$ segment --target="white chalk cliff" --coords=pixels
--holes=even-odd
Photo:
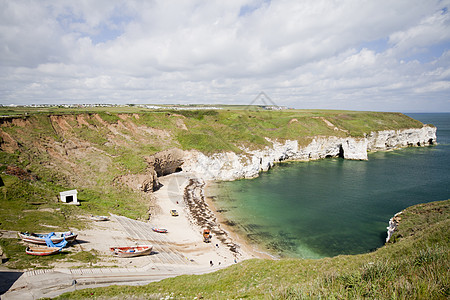
[[[287,140],[283,143],[272,141],[273,147],[267,147],[263,150],[254,150],[242,149],[244,153],[238,154],[231,152],[218,153],[208,156],[198,151],[186,151],[184,156],[183,171],[193,173],[197,176],[206,180],[222,180],[226,181],[244,178],[252,178],[258,176],[259,172],[268,170],[277,162],[288,160],[315,160],[328,157],[341,157],[354,160],[367,160],[367,153],[370,152],[416,146],[424,146],[436,144],[436,128],[425,124],[422,128],[415,128],[400,130],[389,130],[372,132],[361,138],[331,136],[327,137],[320,136],[314,137],[311,143],[304,147],[299,146],[298,141]]]

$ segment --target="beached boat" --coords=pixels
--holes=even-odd
[[[110,219],[106,216],[101,216],[91,215],[90,219],[96,221],[107,221]]]
[[[60,252],[61,248],[57,247],[37,246],[28,246],[26,249],[26,253],[30,255],[42,256],[51,255]]]
[[[154,227],[151,229],[155,232],[162,233],[167,233],[168,231],[167,229]]]
[[[55,244],[62,242],[65,239],[68,243],[73,242],[76,238],[77,236],[78,235],[70,231],[66,232],[57,232],[46,234],[41,234],[25,232],[19,232],[18,235],[23,241],[35,244],[47,245],[46,244],[45,238],[50,237],[50,240]]]
[[[110,250],[114,256],[123,257],[132,257],[146,255],[150,254],[152,250],[153,246],[149,245],[137,245],[139,246],[121,247],[111,247]]]

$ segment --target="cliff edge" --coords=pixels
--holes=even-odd
[[[206,180],[223,180],[227,181],[245,178],[252,178],[258,176],[259,172],[268,170],[277,162],[290,160],[301,161],[314,160],[331,157],[341,157],[345,159],[360,160],[368,160],[367,152],[383,151],[408,147],[430,146],[436,143],[436,127],[425,125],[421,128],[413,128],[401,130],[388,130],[371,132],[362,138],[327,136],[315,136],[307,146],[301,146],[297,140],[287,140],[283,143],[267,140],[272,143],[272,147],[267,147],[262,150],[252,150],[241,148],[243,153],[227,152],[206,155],[198,151],[185,151],[183,170],[193,173]]]

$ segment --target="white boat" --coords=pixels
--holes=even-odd
[[[134,257],[138,256],[147,255],[151,253],[153,246],[149,245],[140,245],[136,246],[116,247],[111,247],[110,250],[114,256],[123,257]]]

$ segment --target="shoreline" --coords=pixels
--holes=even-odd
[[[217,211],[217,208],[214,204],[213,197],[216,197],[216,195],[212,195],[211,190],[212,189],[211,185],[214,181],[206,181],[204,186],[205,200],[204,200],[216,216],[217,221],[222,229],[228,233],[229,237],[237,243],[243,251],[247,252],[255,258],[262,259],[269,259],[273,260],[278,258],[275,256],[258,248],[258,245],[253,244],[249,242],[249,241],[230,226],[225,223],[229,220],[221,214],[221,213]]]
[[[174,242],[177,249],[191,259],[203,266],[209,266],[212,261],[215,267],[226,267],[241,261],[254,258],[273,259],[273,258],[258,251],[232,230],[224,227],[223,218],[214,208],[205,191],[209,182],[205,181],[194,174],[185,172],[177,172],[159,178],[162,186],[159,190],[153,193],[155,200],[154,204],[157,209],[148,222],[154,226],[168,229],[166,236]],[[202,234],[205,227],[211,230],[212,237],[210,243],[204,243]],[[171,209],[176,209],[179,215],[175,217],[170,215]]]
[[[210,244],[215,245],[214,249],[217,250],[220,248],[227,249],[228,253],[234,257],[234,262],[240,261],[253,258],[270,259],[274,258],[259,251],[233,230],[224,224],[224,217],[218,212],[213,204],[207,191],[210,181],[206,181],[191,174],[181,172],[179,176],[183,176],[188,180],[188,184],[184,186],[184,191],[183,200],[187,210],[188,216],[192,225],[201,231],[205,228],[210,228],[212,237]]]

